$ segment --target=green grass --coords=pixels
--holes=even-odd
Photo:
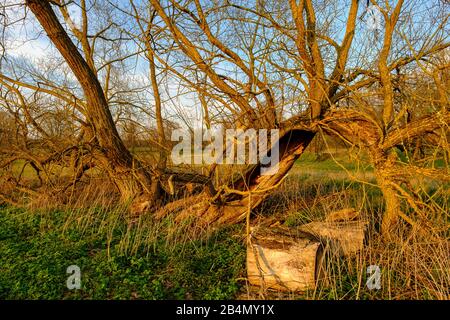
[[[92,206],[88,209],[47,210],[31,211],[2,206],[0,210],[0,299],[231,299],[247,297],[245,261],[244,224],[218,231],[208,237],[192,240],[180,225],[175,225],[170,219],[157,223],[151,220],[151,214],[142,216],[132,224],[125,217],[121,208],[105,208]],[[349,259],[333,259],[330,263],[331,286],[321,288],[316,292],[274,297],[329,299],[443,298],[448,291],[448,248],[446,243],[420,243],[415,247],[406,242],[392,248],[384,244],[378,236],[379,222],[384,209],[384,201],[380,190],[375,185],[372,169],[369,165],[352,161],[349,155],[340,153],[318,162],[312,153],[305,153],[295,164],[284,184],[272,194],[254,214],[264,216],[278,216],[286,227],[294,227],[323,218],[328,212],[354,206],[369,222],[369,234],[367,246],[360,256]],[[450,234],[448,228],[450,200],[448,196],[448,185],[425,180],[415,182],[419,197],[427,209],[428,221],[441,229],[441,234]],[[383,283],[390,283],[379,292],[364,290],[365,268],[373,262],[383,267]],[[81,268],[81,290],[69,290],[66,286],[67,277],[66,268],[75,264]]]
[[[311,172],[324,171],[332,172],[337,170],[337,172],[346,170],[351,171],[373,171],[373,167],[369,165],[367,161],[362,162],[358,162],[351,159],[350,158],[348,153],[339,153],[329,156],[325,157],[325,159],[317,159],[317,155],[313,153],[309,152],[304,152],[298,160],[297,160],[295,165],[302,168],[303,170]]]
[[[134,254],[126,254],[122,248],[123,237],[130,228],[125,225],[125,221],[120,221],[114,227],[112,239],[107,236],[111,230],[104,228],[97,232],[85,232],[77,225],[67,225],[68,213],[60,211],[31,213],[23,210],[4,207],[0,210],[0,299],[189,299],[232,299],[239,290],[238,280],[244,270],[245,252],[242,240],[232,236],[236,229],[228,229],[220,231],[207,240],[188,241],[171,245],[163,237],[158,237],[151,243],[142,244]],[[81,270],[81,290],[67,290],[66,282],[69,275],[66,271],[69,265],[78,265]],[[89,227],[94,230],[104,222],[99,220]]]

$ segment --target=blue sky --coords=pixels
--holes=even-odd
[[[8,55],[14,57],[24,57],[31,61],[42,59],[49,55],[58,54],[34,19],[33,15],[29,12],[24,23],[17,23],[8,27],[6,48],[8,46]],[[431,21],[431,17],[426,15],[422,15],[428,8],[437,4],[440,0],[421,0],[409,1],[405,1],[404,10],[408,10],[412,9],[413,14],[422,16],[420,21],[414,16],[410,21],[410,25],[413,29],[422,30],[424,35],[432,33],[435,22]],[[374,62],[379,49],[380,40],[377,45],[374,41],[374,35],[369,32],[363,21],[358,20],[358,25],[360,29],[355,38],[355,44],[359,42],[364,43],[365,50],[364,55],[358,56],[358,51],[352,51],[352,59],[358,59],[360,64],[362,58],[368,63]],[[192,95],[186,95],[173,102],[185,109],[188,116],[191,116],[194,122],[202,120],[201,108],[198,108],[198,103]],[[146,81],[148,70],[148,66],[144,59],[130,59],[129,64],[133,68],[128,75],[130,81]],[[333,21],[338,27],[334,37],[337,41],[343,36],[349,0],[335,2],[338,8],[341,8],[344,14],[335,16]],[[11,21],[19,18],[23,16],[25,11],[23,6],[9,8],[9,18]],[[75,24],[79,24],[81,17],[81,12],[77,5],[73,4],[69,6],[69,11]],[[23,3],[23,1],[11,0],[0,0],[3,5],[10,5],[16,3]],[[128,0],[114,1],[123,6],[128,6]],[[332,11],[335,7],[326,7],[325,5],[324,10]],[[449,10],[449,6],[441,6],[445,10]],[[382,33],[378,36],[382,39]],[[444,15],[450,12],[443,12]]]

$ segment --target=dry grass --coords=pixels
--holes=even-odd
[[[372,171],[350,166],[348,172],[319,163],[315,167],[312,161],[296,165],[281,187],[270,196],[254,214],[253,224],[261,223],[270,217],[287,226],[295,227],[308,222],[322,220],[328,213],[344,208],[352,207],[361,212],[361,217],[370,222],[364,250],[356,255],[349,257],[340,257],[328,252],[326,262],[327,284],[319,284],[316,289],[302,293],[260,292],[258,288],[248,286],[245,279],[245,270],[242,270],[241,293],[235,298],[252,299],[264,298],[272,299],[450,299],[450,259],[449,236],[450,206],[447,186],[425,179],[416,178],[413,184],[420,198],[420,213],[410,209],[407,213],[417,224],[403,223],[398,226],[400,235],[396,240],[387,242],[379,233],[380,222],[384,209],[382,194],[374,183]],[[64,231],[74,227],[87,235],[106,235],[106,249],[109,257],[112,242],[118,251],[128,256],[141,255],[145,252],[155,251],[155,246],[163,246],[166,251],[190,246],[195,241],[190,236],[196,232],[186,232],[185,227],[176,223],[169,217],[161,221],[155,221],[152,212],[133,218],[127,216],[127,205],[117,206],[117,195],[110,183],[99,178],[93,178],[70,191],[68,196],[63,202],[44,194],[28,204],[30,211],[56,208],[65,212]],[[381,290],[369,290],[366,285],[369,265],[378,265],[381,270]],[[241,228],[233,235],[239,243],[245,243],[245,234]],[[206,241],[210,241],[204,233],[201,238]]]
[[[422,223],[418,214],[411,211],[410,215],[417,220],[418,227],[403,223],[398,226],[398,237],[388,241],[379,234],[381,218],[384,210],[382,196],[377,187],[371,184],[371,179],[359,183],[348,179],[337,180],[323,175],[293,175],[263,206],[257,213],[256,223],[261,223],[269,217],[274,217],[284,225],[294,227],[313,221],[323,220],[330,212],[344,208],[353,207],[361,212],[361,217],[370,221],[364,249],[356,255],[348,257],[340,257],[329,251],[326,255],[326,269],[328,284],[320,283],[316,289],[303,293],[261,292],[256,288],[247,287],[239,298],[248,299],[268,298],[279,299],[434,299],[450,299],[450,247],[448,222],[449,218],[449,200],[446,188],[435,188],[429,181],[422,191],[423,201],[426,205],[428,219],[426,224]],[[366,285],[368,277],[367,268],[371,265],[378,265],[381,271],[381,289],[369,290]]]

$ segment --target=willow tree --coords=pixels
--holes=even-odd
[[[346,70],[346,65],[355,32],[359,3],[353,0],[346,11],[347,20],[343,39],[339,42],[333,40],[337,51],[337,58],[331,65],[333,71],[327,74],[320,42],[321,38],[318,30],[316,12],[312,1],[282,2],[270,5],[259,1],[256,9],[227,2],[222,6],[214,4],[207,5],[195,0],[182,3],[170,1],[164,5],[159,1],[152,0],[151,4],[181,52],[191,60],[208,81],[210,87],[218,89],[224,96],[226,105],[237,116],[240,128],[275,128],[281,130],[281,137],[277,145],[280,150],[280,159],[277,172],[271,175],[262,175],[260,164],[251,167],[239,181],[233,181],[231,185],[208,187],[205,192],[210,196],[206,200],[182,212],[179,217],[198,216],[203,223],[210,224],[234,223],[244,218],[250,209],[259,205],[275,186],[282,180],[313,138],[318,129],[317,124],[329,108]],[[292,80],[289,84],[301,87],[302,97],[289,103],[301,106],[290,119],[283,119],[282,106],[279,102],[280,82],[278,76],[283,73]],[[279,54],[289,53],[290,61],[288,67],[280,64]],[[163,214],[169,210],[164,210],[159,214]]]
[[[78,183],[86,172],[94,166],[105,172],[120,193],[122,202],[145,203],[149,205],[162,205],[165,193],[160,182],[170,176],[175,180],[196,181],[197,175],[171,174],[166,173],[166,160],[164,122],[155,61],[152,48],[147,41],[139,40],[143,50],[130,45],[134,40],[127,35],[130,30],[119,30],[121,16],[114,14],[114,6],[107,7],[107,2],[90,4],[86,1],[79,1],[80,20],[75,19],[69,8],[71,2],[57,1],[18,1],[5,7],[5,10],[24,7],[32,12],[60,56],[50,56],[48,51],[44,62],[12,58],[0,71],[0,107],[14,117],[16,127],[24,134],[21,144],[5,151],[5,157],[0,164],[1,169],[9,167],[15,162],[23,161],[22,171],[29,165],[41,183],[26,185],[21,181],[22,173],[17,180],[11,173],[4,178],[13,184],[14,189],[35,196],[45,191],[54,194],[64,193],[70,185]],[[123,113],[138,115],[144,113],[150,118],[154,116],[157,124],[156,145],[161,150],[158,165],[144,164],[129,152],[119,134],[119,125]],[[62,141],[55,141],[46,129],[42,116],[61,111],[65,112],[61,121],[72,123],[75,130]],[[149,62],[149,75],[150,85],[139,83],[133,84],[125,83],[132,77],[127,77],[127,60],[143,53]],[[64,186],[56,186],[52,172],[55,167],[73,167],[74,174]],[[151,93],[141,98],[142,87]],[[16,19],[17,12],[8,12],[12,19]],[[132,125],[141,125],[146,131],[149,127],[136,122]],[[38,142],[43,142],[40,146],[29,148]],[[61,64],[61,68],[55,71],[55,64]],[[14,203],[14,198],[4,198]]]
[[[208,119],[208,127],[214,115],[228,117],[236,128],[279,129],[281,134],[277,146],[280,150],[279,171],[263,176],[261,163],[249,167],[242,177],[224,184],[216,184],[211,176],[217,167],[213,165],[208,176],[186,175],[192,180],[205,186],[202,194],[168,204],[158,212],[158,216],[178,212],[181,219],[194,216],[199,224],[218,226],[241,221],[277,187],[319,131],[338,136],[349,144],[364,148],[369,154],[386,203],[383,231],[389,235],[399,217],[410,219],[402,211],[401,197],[405,198],[404,169],[399,169],[395,148],[425,134],[441,131],[445,136],[449,120],[448,105],[448,63],[433,63],[440,54],[448,55],[448,3],[436,1],[428,6],[421,3],[423,10],[415,14],[416,1],[361,2],[357,0],[324,2],[308,0],[295,0],[270,2],[256,1],[250,5],[245,1],[203,2],[198,0],[174,1],[149,0],[149,2],[131,1],[127,9],[115,6],[116,10],[133,18],[138,27],[131,28],[129,23],[115,23],[116,16],[111,17],[110,25],[116,25],[132,38],[149,63],[150,80],[155,97],[160,145],[166,140],[161,113],[162,104],[156,73],[157,65],[196,92]],[[165,167],[165,156],[162,152],[155,170],[147,168],[128,151],[120,137],[111,113],[108,97],[100,83],[93,52],[93,43],[88,33],[88,18],[85,0],[80,2],[82,14],[81,27],[75,26],[62,1],[27,0],[26,4],[74,74],[83,91],[82,108],[86,118],[86,131],[91,133],[82,138],[94,146],[91,152],[117,187],[123,199],[152,204],[161,196],[160,181],[172,176]],[[410,108],[403,92],[410,85],[402,81],[419,69],[431,76],[433,89],[439,98],[429,102],[428,112],[403,120]],[[375,29],[369,30],[366,14],[370,10],[380,15]],[[54,12],[54,8],[60,10],[63,19],[80,45],[80,51]],[[156,51],[155,38],[164,39],[166,55]],[[24,86],[18,79],[6,79],[3,75],[3,83]],[[433,17],[434,23],[420,21],[425,17]],[[430,175],[437,176],[442,172],[425,170]],[[36,92],[42,88],[27,86]],[[46,92],[56,96],[59,92]]]
[[[440,107],[407,122],[399,121],[404,113],[404,102],[398,99],[400,70],[407,72],[410,65],[418,65],[437,53],[447,50],[449,45],[447,29],[448,13],[440,7],[447,5],[437,1],[427,8],[437,23],[429,26],[434,32],[429,35],[423,34],[419,41],[413,34],[424,29],[422,17],[414,14],[415,1],[403,1],[379,3],[375,1],[364,3],[356,1],[324,3],[307,0],[279,2],[273,3],[258,0],[253,6],[236,1],[207,4],[197,0],[179,2],[151,0],[151,4],[182,55],[194,64],[197,72],[201,72],[208,84],[199,90],[218,90],[222,95],[222,101],[238,119],[236,125],[246,128],[276,128],[281,130],[279,171],[272,175],[260,175],[261,164],[249,168],[244,177],[227,185],[209,187],[206,192],[209,198],[193,207],[180,204],[180,219],[196,215],[204,224],[234,223],[243,219],[250,210],[260,204],[287,174],[294,163],[319,131],[338,136],[348,143],[363,148],[369,153],[378,184],[384,195],[386,206],[382,227],[384,234],[391,233],[400,217],[412,222],[401,210],[401,199],[407,191],[400,187],[404,170],[397,167],[395,147],[407,141],[443,127],[449,121],[447,91],[438,83],[437,88],[441,93]],[[375,28],[368,29],[369,22],[363,18],[368,11],[379,15]],[[161,215],[174,210],[176,206],[169,206]],[[290,99],[285,99],[286,92],[290,93]],[[437,171],[435,177],[445,173]]]
[[[92,60],[87,56],[87,60],[82,56],[62,26],[48,1],[26,1],[27,5],[33,13],[52,42],[64,58],[78,80],[83,90],[86,101],[86,113],[94,135],[99,147],[96,156],[104,165],[110,177],[117,187],[124,198],[130,198],[140,193],[149,192],[148,188],[152,183],[152,176],[142,168],[141,164],[133,158],[130,152],[124,145],[119,135],[110,112],[106,97],[95,72]],[[84,20],[83,31],[87,33],[87,21]],[[79,34],[80,38],[85,39],[86,35]],[[83,42],[83,47],[88,46],[87,42]],[[77,30],[77,34],[82,31]]]

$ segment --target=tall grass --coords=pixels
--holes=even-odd
[[[383,199],[380,190],[373,184],[371,178],[364,182],[357,182],[347,179],[337,180],[325,175],[320,176],[316,175],[294,174],[287,181],[263,206],[258,212],[258,217],[261,222],[268,217],[275,216],[287,226],[294,227],[313,221],[323,220],[330,212],[344,208],[353,207],[360,211],[362,219],[369,221],[369,226],[363,250],[354,256],[342,257],[326,250],[325,269],[327,281],[318,285],[316,289],[308,291],[301,295],[293,294],[267,292],[265,297],[282,298],[332,299],[450,299],[450,247],[448,222],[450,209],[448,195],[445,188],[437,188],[429,181],[423,183],[421,193],[427,209],[427,223],[419,228],[405,223],[398,226],[400,236],[394,241],[387,242],[379,233],[381,219],[384,209]],[[366,269],[372,265],[378,266],[381,271],[381,290],[369,289],[366,284],[370,273]],[[254,292],[246,295],[247,299],[260,296]]]
[[[336,165],[332,170],[311,164],[308,170],[304,170],[305,162],[293,169],[281,187],[270,196],[253,214],[252,223],[257,225],[269,217],[293,228],[308,222],[322,220],[332,211],[350,207],[356,208],[369,224],[364,250],[350,257],[341,257],[326,251],[326,268],[327,281],[318,285],[316,289],[301,293],[263,292],[247,285],[245,274],[245,237],[244,226],[239,225],[234,228],[210,234],[203,233],[194,237],[195,232],[186,232],[186,227],[177,223],[169,216],[163,220],[155,220],[151,212],[135,217],[129,216],[127,205],[118,206],[115,192],[109,184],[99,181],[93,181],[82,188],[73,191],[63,205],[59,205],[53,199],[46,197],[32,203],[27,211],[16,213],[12,219],[25,228],[32,219],[35,232],[17,240],[25,243],[36,240],[36,245],[42,242],[43,250],[54,250],[45,235],[51,234],[59,239],[72,239],[75,248],[85,248],[87,242],[91,241],[97,244],[88,250],[82,249],[83,259],[94,259],[98,269],[115,275],[122,268],[125,273],[118,282],[104,281],[92,276],[85,294],[73,295],[65,291],[59,291],[50,297],[83,298],[235,298],[253,299],[257,298],[292,299],[450,299],[449,199],[448,187],[425,179],[413,181],[422,205],[420,215],[412,211],[408,213],[417,221],[417,225],[399,224],[399,241],[387,242],[379,235],[379,227],[384,208],[382,194],[375,184],[371,171],[358,172],[356,166],[346,166],[357,179],[352,179]],[[39,294],[38,287],[27,292],[27,285],[21,277],[15,285],[20,289],[0,289],[0,297],[48,297]],[[369,290],[366,284],[369,275],[366,268],[371,265],[377,265],[381,270],[381,290]],[[8,247],[13,245],[7,240],[12,236],[8,230],[0,239],[0,251],[17,250],[24,260],[27,253]],[[119,290],[120,282],[140,278],[125,294]],[[11,274],[15,263],[13,258],[3,263],[8,265],[6,274]],[[117,259],[135,262],[116,265]],[[4,276],[3,285],[11,284]],[[146,278],[151,279],[152,286],[145,282]],[[6,213],[2,213],[4,221],[8,221]],[[193,276],[199,283],[191,284]],[[103,283],[101,287],[96,286],[96,281]],[[110,293],[118,290],[123,293]],[[57,216],[51,213],[60,212]]]

